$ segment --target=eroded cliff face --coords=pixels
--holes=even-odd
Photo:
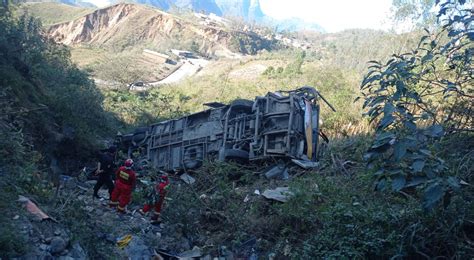
[[[231,29],[223,25],[213,24],[193,23],[154,8],[132,4],[118,4],[109,7],[97,10],[73,21],[57,24],[50,27],[47,32],[55,41],[68,45],[77,45],[84,44],[102,46],[126,47],[144,43],[153,44],[157,46],[169,45],[170,41],[178,44],[174,48],[184,48],[186,43],[195,42],[200,46],[202,51],[208,54],[212,54],[216,51],[228,50],[238,52],[241,48],[235,46],[243,32],[238,30]]]
[[[78,19],[68,22],[58,24],[51,26],[48,30],[48,34],[58,42],[70,45],[85,43],[94,44],[101,44],[109,42],[121,37],[121,33],[129,33],[133,36],[138,36],[138,38],[152,38],[156,34],[170,34],[173,29],[181,29],[175,18],[168,14],[141,6],[130,4],[119,4],[102,9],[97,10]]]

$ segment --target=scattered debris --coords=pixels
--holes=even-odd
[[[202,251],[199,247],[195,246],[192,250],[190,250],[183,252],[178,255],[178,258],[183,259],[187,259],[191,258],[200,257],[202,256]]]
[[[244,242],[239,246],[235,248],[236,252],[235,258],[238,259],[258,259],[258,256],[256,255],[257,241],[256,237],[251,237],[251,238]]]
[[[70,188],[70,189],[75,187],[76,185],[75,179],[73,177],[66,175],[60,175],[60,180],[62,188],[63,187]]]
[[[288,171],[286,166],[282,164],[280,164],[272,167],[268,170],[266,171],[265,176],[268,179],[280,179],[285,180],[289,179],[289,176]]]
[[[286,202],[288,201],[290,197],[294,195],[289,189],[288,187],[277,187],[276,189],[270,190],[265,190],[262,195],[266,198],[282,202]]]
[[[123,249],[129,244],[132,239],[132,235],[128,234],[129,235],[126,235],[122,237],[117,239],[117,243],[116,243],[118,248]]]
[[[246,195],[243,201],[245,203],[249,201],[250,199],[251,198],[247,195]]]
[[[254,194],[258,195],[262,195],[261,194],[259,190],[255,190],[254,193]]]
[[[83,209],[86,210],[87,212],[91,212],[94,211],[94,207],[90,206],[87,206]]]
[[[153,254],[153,250],[146,246],[142,238],[141,238],[137,236],[133,236],[131,239],[130,243],[126,246],[125,250],[124,250],[126,254],[128,259],[149,259],[151,258]]]
[[[18,201],[24,204],[24,205],[28,211],[37,217],[41,220],[51,219],[50,216],[49,216],[45,213],[34,203],[28,198],[24,196],[20,195]]]
[[[19,219],[20,216],[18,215],[16,215],[11,219],[15,220]]]
[[[293,162],[299,166],[305,169],[311,169],[315,168],[319,166],[319,162],[309,161],[302,160],[292,159],[292,163]]]
[[[184,181],[186,183],[191,185],[191,184],[195,183],[196,180],[193,177],[186,173],[183,173],[180,177],[180,179]]]
[[[156,252],[159,257],[162,257],[159,259],[177,259],[178,257],[179,256],[170,253],[163,250],[159,250]]]

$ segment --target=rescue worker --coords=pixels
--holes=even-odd
[[[158,182],[155,187],[153,192],[149,195],[148,199],[149,199],[148,203],[144,205],[143,209],[140,209],[139,212],[144,215],[151,210],[152,206],[154,210],[151,219],[152,224],[159,223],[161,222],[160,214],[162,209],[165,198],[169,185],[169,181],[167,173],[162,172]]]
[[[133,166],[133,159],[127,159],[124,164],[124,165],[119,168],[116,172],[115,187],[113,191],[111,196],[110,207],[116,207],[117,205],[117,210],[121,213],[126,213],[126,207],[129,203],[131,199],[132,191],[134,190],[136,183],[136,174],[132,168]]]
[[[93,198],[100,198],[98,192],[104,184],[108,187],[109,197],[110,199],[112,192],[114,188],[114,184],[112,178],[115,168],[115,162],[114,164],[115,159],[116,147],[111,145],[107,150],[101,153],[99,157],[99,160],[95,174],[99,176],[98,180],[93,189],[94,190],[93,194]]]

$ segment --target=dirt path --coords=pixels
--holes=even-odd
[[[205,59],[199,58],[188,58],[190,59],[185,59],[183,65],[171,74],[162,80],[155,82],[149,83],[149,85],[154,86],[166,84],[171,84],[176,83],[186,78],[194,75],[199,72],[202,68],[208,65],[209,61]]]

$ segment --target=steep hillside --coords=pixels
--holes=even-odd
[[[26,3],[20,6],[19,10],[20,14],[27,13],[41,19],[43,26],[49,26],[53,24],[69,21],[76,19],[93,11],[95,8],[90,8],[74,6],[67,4],[52,2],[46,2],[42,3]]]
[[[274,40],[265,38],[254,33],[228,29],[216,24],[194,24],[153,8],[134,4],[118,4],[106,8],[100,9],[75,20],[51,26],[47,32],[55,41],[70,45],[77,45],[84,44],[109,47],[120,50],[130,46],[145,44],[153,46],[157,49],[165,50],[171,48],[183,48],[190,49],[193,44],[200,52],[211,56],[218,51],[232,51],[247,54],[254,54],[259,50],[272,48]]]

